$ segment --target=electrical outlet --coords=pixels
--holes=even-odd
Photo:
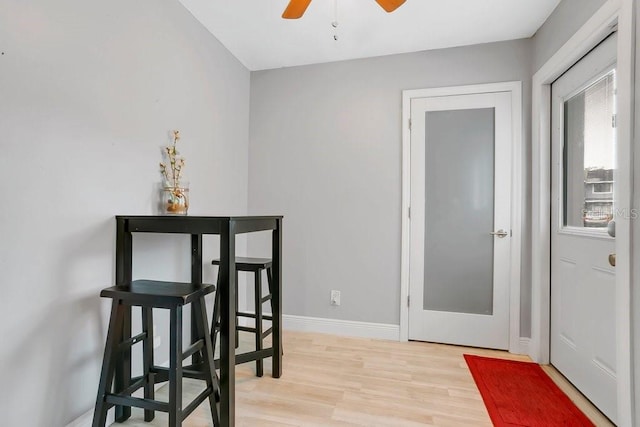
[[[340,291],[336,290],[331,290],[330,303],[334,306],[340,306],[341,302],[341,295]]]

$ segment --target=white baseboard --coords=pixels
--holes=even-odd
[[[326,333],[335,335],[367,338],[382,339],[398,341],[400,334],[400,327],[398,325],[342,320],[291,315],[283,315],[283,329],[296,331]]]
[[[526,355],[530,355],[529,351],[530,343],[531,339],[527,337],[520,337],[519,349],[519,353],[518,354]]]
[[[92,408],[87,412],[82,415],[67,425],[66,427],[91,427],[93,419],[94,409]],[[115,408],[113,408],[108,411],[105,425],[108,426],[115,422]]]

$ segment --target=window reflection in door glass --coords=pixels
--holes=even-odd
[[[564,102],[564,152],[563,225],[571,227],[605,228],[610,220],[613,219],[615,152],[615,70],[613,70]]]

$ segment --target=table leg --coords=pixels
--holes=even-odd
[[[281,331],[282,321],[282,219],[277,219],[277,226],[272,235],[272,324],[272,337],[273,341],[272,346],[274,350],[272,360],[272,377],[276,378],[280,378],[282,374],[282,335]]]
[[[203,282],[202,276],[203,276],[202,270],[203,248],[203,238],[201,234],[191,234],[191,282],[195,284],[202,284]],[[200,337],[195,327],[198,313],[191,309],[191,343],[196,342]],[[192,356],[192,363],[196,364],[203,362],[200,353],[197,353]]]
[[[126,231],[126,219],[117,218],[116,243],[116,285],[123,285],[131,282],[132,278],[132,237],[131,233]],[[116,393],[125,389],[131,384],[131,349],[127,348],[117,357],[115,383]],[[131,307],[127,305],[124,311],[122,341],[126,340],[131,337]],[[131,414],[131,407],[116,406],[116,410],[115,418],[117,422],[123,422],[129,418]]]
[[[231,221],[223,225],[220,235],[220,257],[219,280],[219,289],[221,301],[220,308],[220,385],[221,389],[220,414],[220,422],[222,427],[230,427],[235,425],[235,326],[236,320],[235,297],[236,290],[235,275],[235,237],[236,231],[235,222]]]

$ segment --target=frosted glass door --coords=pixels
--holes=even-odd
[[[503,349],[509,347],[509,289],[511,230],[511,151],[512,129],[511,93],[507,92],[487,93],[412,99],[411,105],[411,206],[409,339]]]
[[[423,305],[428,310],[481,314],[493,314],[493,237],[488,233],[493,230],[494,216],[494,124],[495,108],[441,111],[425,112],[425,250],[424,287]]]

